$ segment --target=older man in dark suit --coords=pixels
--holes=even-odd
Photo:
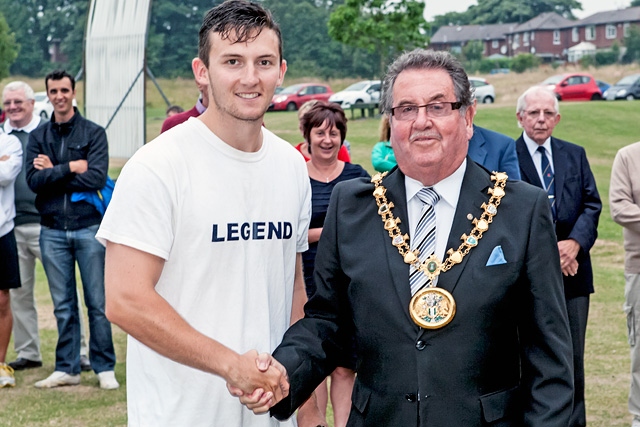
[[[399,166],[388,175],[377,174],[372,181],[358,179],[339,184],[334,190],[318,249],[315,274],[317,290],[305,307],[305,318],[293,324],[272,356],[285,367],[291,384],[289,396],[271,409],[277,419],[288,418],[335,366],[337,356],[350,348],[340,337],[350,330],[357,342],[357,374],[348,426],[403,426],[438,427],[523,426],[566,427],[571,410],[572,390],[570,336],[562,288],[560,264],[546,193],[521,181],[508,181],[503,173],[491,174],[466,157],[475,111],[467,76],[458,61],[448,53],[418,49],[401,55],[391,66],[384,82],[383,110],[390,116],[392,141]],[[259,401],[259,393],[241,396],[241,400],[256,412],[265,411],[270,395]]]
[[[558,102],[554,94],[544,87],[533,87],[526,91],[518,100],[516,113],[519,125],[525,130],[516,143],[522,179],[547,191],[555,227],[564,282],[564,290],[573,346],[575,395],[570,427],[586,426],[584,394],[584,347],[589,305],[589,294],[594,292],[592,268],[589,252],[597,237],[597,227],[602,205],[583,147],[553,137],[552,132],[560,120]]]

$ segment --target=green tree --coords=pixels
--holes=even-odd
[[[626,63],[630,63],[635,61],[640,62],[640,28],[634,25],[630,26],[628,35],[624,38],[624,44],[626,48],[626,51],[623,57],[622,62]]]
[[[555,12],[567,18],[571,19],[575,18],[572,12],[573,9],[582,10],[581,3],[577,0],[534,0],[530,1],[516,0],[477,0],[477,5],[470,6],[466,11],[456,15],[448,14],[435,17],[434,21],[438,26],[447,25],[451,22],[458,25],[473,24],[489,24],[518,22],[520,23],[525,22],[545,12]],[[450,21],[457,18],[458,22]]]
[[[223,0],[184,0],[180,1],[170,0],[153,0],[150,19],[147,48],[147,63],[156,76],[165,77],[192,77],[191,60],[198,54],[198,34],[205,12],[223,2]]]
[[[84,25],[78,22],[86,23],[87,0],[0,0],[0,8],[6,16],[10,17],[8,25],[15,34],[16,40],[21,47],[18,57],[9,70],[14,74],[21,74],[34,77],[41,76],[54,67],[69,65],[68,61],[61,64],[51,64],[49,50],[52,43],[59,42],[61,46],[61,53],[69,59],[73,59],[76,63],[81,63],[82,49],[72,44],[73,50],[65,49],[65,43],[68,38],[73,37],[73,32],[79,32],[81,41],[84,30]],[[68,69],[72,73],[79,70]]]
[[[640,6],[640,0],[633,0],[630,5],[630,7],[635,7]]]
[[[288,77],[320,76],[324,78],[354,76],[370,77],[374,76],[377,70],[377,60],[364,50],[341,44],[330,37],[328,33],[327,22],[332,11],[337,6],[335,2],[308,0],[264,0],[264,6],[269,8],[280,25],[283,38],[283,54],[288,64]]]
[[[379,56],[379,75],[383,74],[387,62],[400,51],[426,45],[428,38],[427,34],[428,26],[423,17],[424,2],[416,0],[398,0],[394,2],[389,2],[385,0],[346,0],[344,4],[340,5],[332,12],[328,22],[329,34],[332,38],[344,44],[364,49]]]
[[[511,64],[511,70],[517,73],[522,73],[528,70],[538,67],[540,62],[540,58],[532,54],[526,53],[528,54],[519,54],[512,59]]]
[[[9,76],[9,69],[17,57],[19,48],[15,40],[15,36],[11,31],[4,16],[0,11],[0,80],[1,80]]]

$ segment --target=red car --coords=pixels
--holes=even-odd
[[[287,87],[279,93],[273,96],[272,101],[269,107],[269,111],[282,111],[280,110],[294,111],[298,109],[301,105],[310,100],[315,99],[323,101],[328,101],[329,98],[333,93],[331,89],[328,85],[320,84],[306,84],[298,84]]]
[[[572,73],[568,74],[563,74],[550,77],[540,84],[549,86],[554,92],[559,100],[602,100],[602,94],[595,79],[589,73]]]

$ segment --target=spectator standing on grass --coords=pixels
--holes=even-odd
[[[624,310],[627,314],[628,340],[630,346],[631,372],[631,383],[628,401],[628,409],[633,416],[632,427],[640,427],[640,141],[619,150],[614,160],[611,173],[609,196],[610,207],[612,219],[623,227],[625,258],[625,267],[624,271],[625,281],[625,294]]]
[[[51,121],[31,132],[27,148],[27,182],[36,195],[36,206],[41,216],[40,245],[44,269],[48,280],[58,328],[55,369],[49,377],[35,383],[38,389],[80,384],[80,327],[76,279],[76,261],[79,268],[89,320],[90,336],[90,358],[92,367],[98,376],[101,389],[114,389],[119,387],[114,372],[116,360],[113,344],[111,326],[105,315],[104,270],[104,248],[95,238],[102,216],[93,205],[85,201],[71,202],[71,193],[97,191],[105,186],[109,164],[108,147],[105,129],[82,117],[72,103],[75,96],[75,80],[66,71],[50,72],[45,78],[47,95],[54,109]]]
[[[15,371],[42,366],[38,321],[34,290],[35,286],[35,271],[36,259],[42,260],[39,243],[40,229],[40,215],[35,206],[35,193],[28,187],[26,177],[26,154],[23,158],[24,163],[15,183],[15,195],[16,213],[14,230],[18,249],[20,267],[21,287],[11,291],[11,305],[13,317],[13,326],[14,348],[17,354],[17,359],[9,364]],[[35,99],[34,91],[29,85],[21,81],[7,83],[2,93],[3,103],[8,119],[4,124],[4,130],[7,134],[15,136],[19,139],[25,154],[30,132],[36,129],[41,123],[40,117],[33,114]],[[81,316],[81,367],[83,371],[91,370],[84,331],[84,323]]]
[[[581,427],[586,425],[584,362],[584,351],[590,294],[594,292],[592,266],[589,252],[597,237],[597,228],[602,205],[584,148],[552,136],[553,130],[560,121],[559,104],[553,92],[544,87],[536,86],[525,91],[517,101],[516,116],[523,133],[516,142],[516,147],[522,180],[541,188],[547,192],[556,234],[564,285],[564,294],[571,333],[571,342],[573,349],[574,401],[569,427]]]
[[[177,126],[140,149],[125,166],[97,237],[106,242],[107,311],[110,319],[129,333],[127,357],[127,411],[130,425],[255,427],[280,425],[277,421],[253,415],[228,394],[226,381],[248,392],[258,387],[276,400],[287,392],[281,370],[271,367],[266,376],[257,369],[255,347],[266,353],[276,347],[289,324],[301,317],[305,296],[301,254],[308,248],[307,235],[310,210],[310,189],[306,166],[292,146],[261,126],[276,87],[282,82],[287,67],[282,58],[282,39],[279,27],[260,3],[232,0],[220,4],[206,13],[199,35],[199,53],[193,67],[198,84],[207,89],[211,104],[202,115]],[[299,422],[300,427],[316,426],[324,421],[316,422]]]
[[[0,128],[0,387],[14,387],[15,381],[12,368],[5,363],[6,357],[11,335],[12,325],[12,317],[10,299],[10,290],[20,287],[19,265],[17,247],[14,232],[15,203],[14,190],[14,182],[22,167],[22,161],[23,152],[19,141],[16,137],[7,135]]]
[[[390,129],[389,119],[387,115],[382,115],[379,132],[380,130],[379,142],[375,144],[372,150],[371,159],[374,169],[379,172],[386,172],[394,168],[397,164],[395,156],[390,139],[391,134]]]

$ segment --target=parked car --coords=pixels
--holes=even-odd
[[[274,93],[277,94],[281,93],[284,89],[284,87],[280,86],[276,87],[276,88]]]
[[[44,92],[36,92],[34,95],[35,102],[34,105],[34,114],[38,115],[44,120],[49,120],[54,110],[53,106],[48,98],[47,93],[43,91]],[[72,104],[75,107],[77,107],[77,103],[74,97]]]
[[[375,103],[379,102],[380,98],[381,83],[380,80],[366,80],[351,85],[342,91],[335,93],[329,97],[329,102],[340,104],[344,110],[351,107],[351,105],[361,103]]]
[[[469,77],[469,81],[474,89],[475,96],[479,103],[493,103],[495,100],[495,89],[493,85],[489,83],[486,79],[478,77]]]
[[[324,101],[328,101],[329,98],[333,93],[331,89],[328,85],[320,84],[314,84],[307,83],[305,84],[298,84],[287,87],[278,94],[273,96],[272,101],[269,107],[269,110],[277,111],[281,110],[294,111],[298,109],[301,105],[310,100],[315,99]]]
[[[635,74],[624,77],[606,91],[603,96],[607,100],[611,100],[624,99],[629,100],[640,99],[640,74]]]
[[[602,93],[597,84],[595,79],[589,73],[570,73],[552,76],[543,81],[541,85],[549,86],[554,92],[559,100],[565,101],[570,100],[598,100],[602,99]]]
[[[602,94],[604,99],[604,94],[607,89],[611,86],[610,84],[601,80],[597,80],[596,78],[596,83],[601,91]]]
[[[34,114],[38,115],[44,120],[48,120],[51,116],[54,110],[53,106],[50,102],[46,92],[36,92],[35,95]]]

